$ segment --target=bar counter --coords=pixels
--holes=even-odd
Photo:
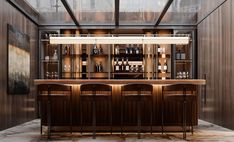
[[[72,122],[73,130],[80,130],[81,123],[80,114],[80,85],[87,83],[104,83],[112,85],[112,123],[113,131],[120,131],[121,119],[121,86],[125,84],[132,83],[144,83],[153,85],[152,99],[153,107],[153,131],[160,131],[160,128],[162,120],[162,86],[176,84],[191,84],[200,86],[201,85],[205,85],[206,81],[203,79],[184,79],[148,80],[120,79],[116,80],[100,79],[35,79],[34,82],[36,85],[45,84],[64,84],[72,86],[72,100],[71,104],[72,114]],[[182,111],[181,103],[176,102],[165,99],[164,105],[165,105],[164,109],[165,113],[164,122],[164,126],[168,128],[169,132],[172,130],[167,127],[178,127],[177,130],[181,130],[182,120]],[[51,125],[68,126],[69,126],[70,114],[65,110],[70,109],[66,105],[62,99],[56,99],[56,96],[51,95],[53,101],[51,109]],[[96,103],[97,119],[97,131],[109,131],[109,104],[104,101],[100,100]],[[125,104],[124,116],[125,130],[130,131],[135,131],[137,124],[137,103],[136,103],[130,101]],[[193,102],[188,102],[186,106],[187,108],[187,116],[186,114],[187,122],[187,126],[196,126],[198,123],[198,109],[197,92]],[[88,102],[85,102],[82,109],[84,114],[83,114],[83,131],[92,131],[92,103]],[[150,113],[151,105],[146,101],[141,104],[142,127],[142,131],[150,131]],[[40,113],[42,125],[47,125],[47,104],[46,99],[40,101],[41,106],[40,108],[41,112]]]
[[[201,85],[205,85],[206,83],[207,82],[203,79],[165,79],[167,80],[152,79],[146,80],[148,79],[137,79],[139,80],[131,79],[35,79],[34,82],[36,85],[43,84],[68,84],[77,85],[85,83],[98,83],[115,84],[120,84],[137,83],[143,83],[157,85],[162,85],[179,84],[188,84]]]

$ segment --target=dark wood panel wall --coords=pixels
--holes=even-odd
[[[234,86],[234,46],[233,48],[234,40],[234,9],[234,1],[230,0],[227,0],[223,5],[216,10],[201,23],[198,26],[198,77],[202,79],[205,73],[207,77],[206,98],[205,100],[205,95],[204,88],[200,90],[200,118],[228,128],[234,129],[234,120],[233,122],[234,114],[234,94],[233,90]]]
[[[38,29],[36,25],[35,25],[29,20],[21,13],[13,7],[5,0],[1,0],[0,3],[0,130],[8,128],[13,126],[30,120],[35,118],[35,87],[33,84],[33,79],[37,78],[38,66],[37,52],[38,42],[37,38],[38,34]],[[7,88],[7,24],[10,24],[22,32],[28,34],[30,37],[30,53],[31,57],[30,62],[31,70],[30,68],[31,74],[31,81],[30,94],[26,95],[8,95],[6,90]]]

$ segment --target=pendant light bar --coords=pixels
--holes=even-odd
[[[188,36],[178,37],[138,37],[130,36],[127,36],[123,37],[50,37],[50,44],[188,44],[189,42],[189,38]]]

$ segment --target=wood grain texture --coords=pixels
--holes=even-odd
[[[198,77],[202,78],[205,73],[207,76],[207,81],[206,85],[207,89],[206,94],[207,94],[206,103],[203,97],[200,98],[200,118],[213,123],[229,128],[234,129],[234,124],[233,120],[234,116],[233,111],[234,111],[233,94],[234,81],[233,74],[234,74],[233,70],[234,64],[233,57],[234,51],[233,47],[234,41],[233,37],[234,27],[233,23],[234,21],[233,14],[234,16],[234,2],[231,0],[227,0],[221,7],[216,10],[200,24],[198,26]],[[199,91],[200,95],[198,96],[203,96],[205,92],[201,87]]]
[[[87,80],[81,79],[35,79],[34,82],[36,85],[43,84],[54,84],[52,83],[59,84],[71,84],[76,85],[86,83],[98,83],[115,84],[120,84],[137,83],[142,83],[159,85],[179,84],[189,84],[202,85],[206,84],[206,80],[202,79],[169,79],[163,80],[157,79],[153,80],[155,79],[150,80],[142,79],[135,80],[135,79],[99,79],[91,79]]]
[[[167,112],[165,116],[164,125],[167,126],[181,126],[182,118],[182,110],[181,101],[169,101],[165,98],[165,112]],[[113,121],[112,125],[115,129],[115,131],[120,131],[121,121],[121,85],[117,84],[118,85],[112,85],[112,115]],[[64,107],[63,100],[57,97],[52,95],[52,101],[54,102],[52,106],[52,110],[53,114],[52,119],[52,125],[61,126],[68,126],[69,122],[69,115],[60,111],[66,109],[66,107],[62,108]],[[152,98],[153,104],[153,126],[161,126],[162,119],[161,115],[162,107],[162,85],[153,85],[153,94]],[[136,126],[133,128],[129,127],[125,127],[125,129],[132,130],[137,127],[137,109],[136,98],[130,98],[125,101],[124,118],[124,126]],[[81,126],[80,123],[80,85],[72,85],[72,122],[74,127]],[[107,102],[102,98],[98,97],[96,106],[97,114],[97,126],[109,126],[109,107]],[[91,130],[89,126],[92,126],[92,105],[91,101],[86,101],[82,103],[83,121],[83,130]],[[194,126],[198,124],[197,103],[197,94],[195,94],[195,101],[187,103],[187,124]],[[150,106],[151,108],[150,100],[145,98],[141,105],[142,126],[150,126]],[[46,99],[40,104],[42,104],[41,108],[43,116],[42,117],[42,123],[46,126],[46,114],[47,110]],[[141,130],[145,131],[149,131],[149,127],[145,127]],[[109,131],[108,127],[102,131]],[[100,129],[101,127],[97,128]]]
[[[36,89],[34,85],[33,79],[37,77],[38,66],[37,51],[38,40],[37,42],[38,30],[36,26],[17,10],[9,4],[6,0],[2,0],[0,3],[0,60],[0,103],[0,130],[8,128],[13,126],[30,120],[35,118],[35,93]],[[30,63],[31,67],[30,70],[31,74],[31,78],[30,95],[8,95],[6,91],[7,89],[7,69],[6,71],[7,65],[7,24],[10,24],[22,32],[28,34],[30,37]]]

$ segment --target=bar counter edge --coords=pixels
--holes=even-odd
[[[133,79],[35,79],[34,81],[35,85],[44,84],[74,84],[93,83],[98,83],[115,84],[120,84],[137,83],[142,83],[159,85],[163,85],[178,84],[189,84],[200,85],[204,85],[206,84],[206,80],[204,79],[168,79],[164,80],[156,79],[148,79],[150,80],[145,79],[141,80]]]

